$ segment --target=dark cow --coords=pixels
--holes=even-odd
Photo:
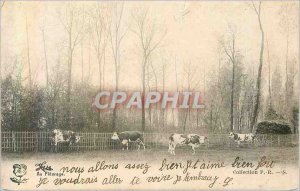
[[[64,143],[68,144],[69,148],[72,144],[78,143],[80,139],[80,135],[79,137],[75,132],[66,130],[54,129],[53,131],[52,129],[51,140],[51,145],[54,146],[55,150],[56,153],[57,151],[57,147],[58,143]]]
[[[171,154],[175,155],[175,148],[177,144],[182,145],[188,145],[192,147],[193,153],[192,153],[194,156],[195,152],[195,148],[199,147],[200,145],[205,143],[208,142],[208,138],[206,136],[202,136],[195,134],[186,134],[188,135],[182,134],[172,134],[169,138],[169,148],[168,152]]]
[[[124,146],[126,146],[128,151],[129,142],[136,142],[138,145],[138,150],[140,150],[140,146],[142,145],[144,150],[145,150],[145,146],[143,142],[143,137],[141,133],[137,131],[125,131],[120,133],[114,132],[111,138],[113,140],[119,140],[121,142],[123,147],[122,150],[124,150]]]
[[[252,133],[245,134],[241,134],[230,132],[229,137],[230,139],[234,140],[237,144],[238,148],[239,147],[241,142],[247,142],[253,144],[254,142],[255,135]]]

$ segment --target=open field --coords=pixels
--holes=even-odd
[[[26,160],[30,161],[35,160],[50,160],[79,161],[83,161],[93,159],[113,161],[159,161],[165,158],[170,159],[198,159],[217,161],[221,160],[226,161],[231,161],[238,156],[242,158],[247,158],[247,160],[257,160],[259,157],[266,156],[270,158],[276,162],[290,164],[296,164],[298,160],[298,147],[275,147],[237,148],[217,149],[207,148],[201,147],[196,150],[196,154],[192,156],[192,150],[186,148],[182,148],[178,147],[180,148],[176,148],[176,156],[173,156],[168,153],[166,149],[148,149],[139,151],[135,150],[111,150],[89,151],[81,151],[61,152],[55,153],[51,152],[31,153],[2,153],[2,160],[6,161],[11,160],[18,160],[22,159],[22,161]]]

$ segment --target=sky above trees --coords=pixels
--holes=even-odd
[[[138,39],[133,31],[137,29],[133,19],[138,10],[148,10],[149,19],[155,23],[157,38],[163,36],[162,42],[152,56],[151,61],[158,71],[163,61],[168,64],[166,82],[166,87],[173,90],[175,86],[175,61],[179,78],[183,78],[184,69],[185,65],[191,65],[200,81],[199,85],[203,90],[204,84],[203,75],[208,79],[214,76],[220,57],[220,47],[219,42],[228,31],[229,26],[236,31],[237,47],[243,57],[242,61],[245,68],[251,68],[257,72],[260,39],[259,28],[254,11],[251,8],[250,2],[201,2],[193,1],[189,2],[179,1],[166,2],[162,1],[150,2],[134,2],[124,2],[123,26],[126,31],[121,49],[121,58],[120,87],[124,89],[139,89],[141,85],[140,64],[140,54],[138,48]],[[10,73],[17,68],[22,71],[24,83],[28,83],[28,78],[26,52],[26,17],[27,19],[30,55],[32,74],[32,80],[37,84],[46,85],[42,32],[44,28],[50,75],[58,66],[63,72],[67,67],[66,35],[61,20],[63,15],[70,2],[7,2],[2,14],[2,70],[4,76]],[[262,20],[270,49],[270,54],[273,64],[273,68],[278,67],[283,71],[285,56],[285,34],[281,23],[282,17],[281,10],[284,2],[262,2]],[[99,79],[95,51],[89,48],[89,34],[87,30],[83,36],[83,60],[84,64],[83,73],[84,77],[89,79],[89,83],[97,86]],[[289,54],[298,64],[298,10],[299,6],[297,2],[287,2],[293,5],[288,15],[294,28],[290,35]],[[111,49],[109,43],[106,52],[106,60],[105,79],[106,87],[113,87],[115,82],[114,75],[114,68]],[[81,45],[75,47],[72,79],[80,81],[82,73]],[[107,4],[104,2],[71,2],[73,6],[85,12],[85,26],[89,24],[89,16],[96,4]],[[263,72],[265,73],[267,65],[264,65]],[[87,68],[90,61],[90,69]],[[227,62],[223,58],[222,62]]]

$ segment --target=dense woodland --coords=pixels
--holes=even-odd
[[[49,36],[45,22],[37,33],[31,34],[28,30],[27,18],[25,24],[24,47],[20,54],[12,54],[7,60],[2,52],[1,94],[2,130],[31,131],[47,130],[55,128],[94,132],[111,132],[117,130],[137,130],[145,132],[197,132],[204,133],[253,132],[258,122],[266,120],[274,120],[289,123],[293,133],[298,133],[298,55],[294,55],[289,50],[295,47],[290,46],[291,36],[298,32],[297,18],[290,17],[289,12],[297,9],[298,5],[294,2],[278,4],[280,8],[278,13],[280,20],[276,23],[282,30],[277,32],[286,38],[276,42],[270,42],[265,27],[262,17],[268,13],[264,11],[264,3],[250,1],[243,4],[244,8],[250,11],[255,19],[259,37],[258,46],[252,48],[258,50],[255,58],[250,62],[244,58],[249,52],[240,50],[240,37],[244,34],[238,31],[240,27],[236,24],[229,24],[224,33],[214,40],[218,45],[216,52],[218,62],[212,63],[204,63],[181,59],[179,55],[172,55],[165,44],[165,40],[171,31],[157,24],[157,20],[153,18],[153,12],[146,7],[132,10],[127,7],[126,2],[94,2],[87,5],[72,2],[66,3],[55,11],[55,15],[48,15],[60,25],[61,44],[54,51],[58,52],[54,58],[50,53]],[[97,112],[93,107],[93,98],[100,90],[121,91],[140,91],[145,94],[149,91],[201,91],[204,95],[205,109],[198,110],[186,109],[164,109],[154,106],[150,109],[129,109],[119,108]],[[39,53],[43,59],[39,63],[43,68],[41,73],[44,77],[45,84],[36,79],[32,64],[32,55],[36,50],[31,47],[31,40],[39,35],[41,49]],[[128,39],[133,42],[136,51],[134,59],[138,72],[131,73],[130,66],[124,66],[124,50]],[[136,87],[120,87],[120,81],[127,76],[133,75],[138,76],[140,85]],[[280,56],[284,58],[278,61],[271,49],[278,43],[285,43],[285,48]],[[91,75],[96,75],[98,82],[92,84]],[[6,2],[1,8],[4,13],[10,2]],[[206,70],[206,65],[212,65],[213,69]]]

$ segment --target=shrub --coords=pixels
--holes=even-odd
[[[288,123],[279,121],[263,121],[259,123],[258,123],[256,131],[257,134],[289,134],[293,133],[291,131],[290,125]]]

